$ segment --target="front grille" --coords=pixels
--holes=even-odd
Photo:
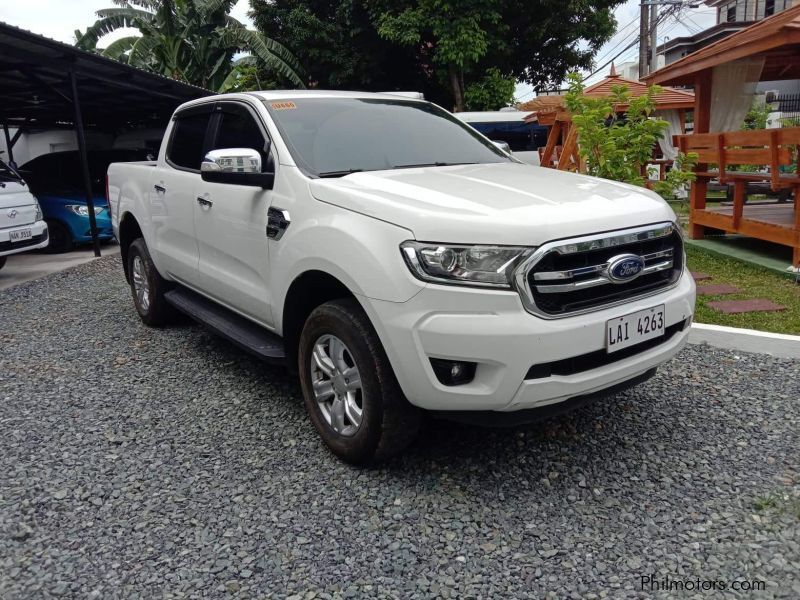
[[[0,242],[0,252],[4,252],[19,249],[36,245],[47,240],[48,236],[47,229],[41,235],[33,236],[29,239],[22,242],[11,243],[10,241]]]
[[[685,329],[688,323],[688,318],[665,328],[665,333],[661,336],[646,341],[613,353],[609,353],[604,349],[581,355],[553,362],[537,364],[530,367],[525,379],[530,380],[546,378],[556,375],[561,376],[567,376],[581,373],[604,366],[629,358],[665,343],[671,339],[677,334]]]
[[[529,310],[547,317],[555,318],[593,310],[620,303],[670,287],[678,281],[683,269],[683,245],[679,231],[671,224],[661,224],[653,226],[555,242],[544,245],[524,267],[523,297]],[[629,254],[642,259],[642,273],[628,281],[621,281],[609,272],[617,258]]]

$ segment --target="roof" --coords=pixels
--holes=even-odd
[[[292,89],[290,90],[274,90],[249,92],[249,94],[258,96],[267,100],[275,100],[309,98],[380,98],[397,100],[401,99],[413,101],[421,100],[410,96],[406,93],[401,93],[381,92],[381,93],[358,91],[346,91],[311,89]]]
[[[719,65],[748,57],[762,57],[766,59],[761,81],[783,80],[800,78],[800,4],[798,4],[705,47],[644,77],[645,82],[652,84],[693,85],[696,74]]]
[[[75,71],[80,103],[86,127],[98,127],[117,130],[126,126],[165,125],[175,107],[189,99],[210,95],[210,91],[136,68],[106,57],[100,56],[19,28],[0,22],[0,70],[3,74],[0,83],[0,123],[7,123],[13,127],[48,128],[71,125],[74,118],[69,72]]]
[[[621,77],[612,63],[611,72],[603,80],[588,87],[584,90],[584,95],[590,97],[606,97],[612,95],[614,86],[622,85],[627,86],[631,98],[637,98],[647,94],[649,86],[645,83]],[[655,97],[656,108],[662,110],[688,108],[694,108],[695,98],[693,93],[668,87],[663,87],[661,93]],[[565,109],[565,96],[540,96],[521,105],[518,109],[530,112],[536,111],[547,112],[553,112]]]

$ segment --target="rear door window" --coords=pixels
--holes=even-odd
[[[167,160],[174,166],[184,169],[199,171],[204,154],[204,149],[206,134],[210,117],[210,107],[202,112],[188,112],[177,115],[176,118],[167,153]]]

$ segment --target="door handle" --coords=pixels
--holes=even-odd
[[[153,186],[155,191],[162,194],[166,192],[166,188],[160,185],[157,184]]]
[[[210,200],[204,197],[198,196],[197,199],[197,203],[201,206],[205,207],[209,207],[209,208],[213,206],[213,201]]]

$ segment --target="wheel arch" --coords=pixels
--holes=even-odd
[[[287,291],[284,301],[282,316],[282,333],[286,356],[286,364],[290,371],[295,372],[297,367],[298,344],[303,327],[309,315],[319,306],[330,301],[343,298],[352,298],[361,304],[356,294],[351,291],[340,279],[322,270],[312,269],[299,274],[292,282]]]
[[[127,211],[120,219],[119,232],[119,241],[121,257],[126,281],[130,282],[130,276],[128,264],[129,247],[134,240],[140,237],[144,237],[140,226],[134,215]]]

